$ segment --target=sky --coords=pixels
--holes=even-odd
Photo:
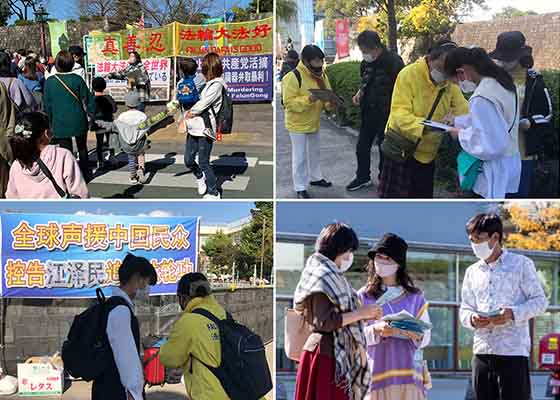
[[[47,10],[50,14],[50,18],[64,19],[77,18],[77,8],[75,4],[77,4],[77,0],[48,0]],[[250,2],[250,0],[208,0],[212,5],[210,14],[217,14],[223,12],[224,3],[228,9],[235,6],[246,7]]]
[[[473,216],[482,212],[494,211],[499,203],[491,202],[442,202],[438,201],[410,202],[390,201],[392,202],[358,202],[348,203],[326,202],[302,202],[277,203],[276,216],[276,228],[278,233],[300,233],[317,235],[324,225],[337,221],[350,224],[360,238],[377,239],[387,232],[393,232],[411,242],[436,243],[454,245],[469,245],[465,229],[466,222]]]
[[[465,22],[471,21],[488,20],[492,18],[493,14],[500,12],[505,7],[513,7],[525,11],[531,10],[540,14],[554,12],[560,12],[560,1],[556,0],[487,0],[486,4],[489,8],[489,10],[483,10],[479,7],[476,7],[471,16],[465,18]]]
[[[34,202],[21,201],[15,202],[4,201],[0,206],[0,213],[12,212],[60,214],[91,214],[133,216],[141,214],[147,216],[159,217],[176,216],[201,216],[201,224],[224,224],[234,222],[251,215],[250,211],[254,206],[254,202],[221,202],[217,203],[199,202],[169,202],[159,201],[155,202],[135,201],[110,201],[96,202],[81,201]],[[135,212],[131,212],[131,204],[133,208]]]

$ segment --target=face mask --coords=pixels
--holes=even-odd
[[[493,252],[494,248],[490,248],[489,241],[486,241],[481,243],[477,243],[471,242],[471,246],[476,257],[481,260],[485,260],[489,258]]]
[[[346,272],[352,266],[354,257],[353,253],[350,253],[350,255],[349,259],[345,260],[342,260],[341,267],[340,265],[340,269],[342,272]]]
[[[321,76],[323,72],[323,66],[319,67],[315,67],[310,64],[306,64],[307,67],[311,73],[317,76]]]
[[[375,59],[373,55],[366,53],[362,53],[363,59],[365,62],[370,63],[374,61]]]
[[[514,71],[518,64],[518,61],[516,60],[510,62],[506,62],[499,60],[494,60],[494,61],[496,64],[504,69],[509,72]]]
[[[375,260],[374,263],[376,272],[380,277],[385,278],[395,274],[397,271],[399,266],[397,263],[390,261],[381,261]]]
[[[459,82],[459,86],[460,86],[462,92],[467,94],[470,93],[474,92],[476,90],[477,86],[475,83],[469,80],[464,80]]]
[[[430,74],[435,83],[440,83],[446,80],[447,78],[447,76],[445,74],[438,70],[434,68],[433,67],[430,73]]]

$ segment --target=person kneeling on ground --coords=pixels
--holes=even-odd
[[[226,312],[211,293],[210,283],[202,273],[195,272],[184,275],[179,282],[177,288],[177,294],[180,307],[183,311],[183,315],[174,326],[167,342],[161,348],[159,353],[161,362],[167,367],[174,368],[183,368],[186,390],[191,400],[225,400],[229,399],[220,382],[216,377],[205,365],[216,368],[221,364],[221,350],[220,337],[217,326],[201,315],[192,312],[196,309],[203,309],[222,320],[226,319]]]

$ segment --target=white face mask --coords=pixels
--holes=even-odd
[[[365,62],[370,63],[374,61],[375,60],[374,56],[368,53],[362,53],[363,59]]]
[[[477,86],[475,83],[469,80],[464,80],[459,82],[459,86],[460,86],[462,92],[467,94],[472,93],[476,90]]]
[[[503,68],[507,71],[509,72],[514,71],[518,64],[518,61],[516,60],[510,62],[506,62],[499,60],[494,60],[495,63],[499,66]]]
[[[346,272],[352,266],[354,257],[353,253],[350,253],[350,255],[349,259],[343,259],[341,263],[340,269],[342,272]]]
[[[492,255],[494,248],[490,248],[489,241],[486,241],[481,243],[477,243],[471,242],[471,246],[476,257],[480,259],[481,260],[486,260]]]
[[[440,83],[446,80],[447,78],[447,76],[445,74],[438,70],[434,68],[431,69],[430,74],[432,78],[436,83]]]
[[[378,275],[382,278],[385,278],[394,275],[397,271],[399,267],[400,266],[396,263],[391,261],[379,260],[374,260],[375,269],[377,274]]]

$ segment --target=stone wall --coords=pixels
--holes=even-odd
[[[517,30],[523,32],[527,39],[527,44],[533,48],[533,54],[535,61],[535,67],[540,70],[553,69],[560,69],[560,13],[548,13],[539,15],[509,18],[502,18],[489,21],[475,22],[467,23],[458,25],[451,37],[459,44],[465,46],[476,45],[484,48],[489,51],[494,50],[497,37],[501,32]]]
[[[22,48],[35,51],[40,54],[41,50],[41,42],[40,27],[37,23],[32,25],[0,27],[0,48],[6,48],[13,51]],[[93,30],[100,30],[104,27],[102,22],[71,22],[67,24],[67,30],[69,37],[69,45],[82,45],[84,35]],[[50,52],[50,38],[48,26],[49,25],[45,24],[46,46]]]
[[[60,350],[75,316],[86,308],[93,300],[77,300],[57,299],[53,300],[17,299],[7,299],[6,320],[6,359],[9,372],[14,374],[16,364],[32,356],[51,355]],[[273,288],[248,288],[233,291],[219,290],[214,293],[217,299],[237,320],[246,325],[260,335],[265,342],[273,340]],[[136,314],[140,321],[142,337],[149,335],[168,335],[181,310],[176,302],[176,296],[158,296],[150,299],[150,304],[137,305]]]

